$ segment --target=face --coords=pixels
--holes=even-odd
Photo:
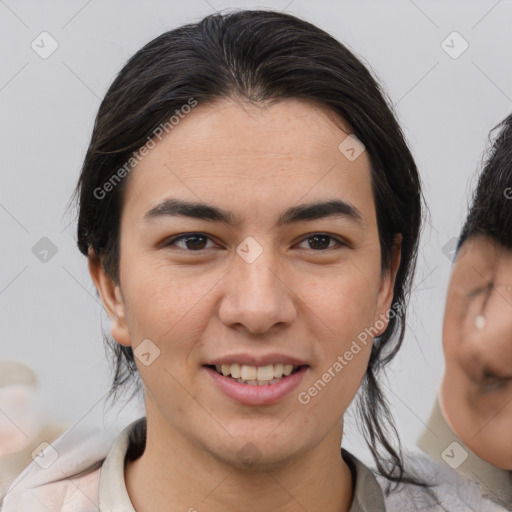
[[[512,440],[510,433],[512,426],[512,251],[503,248],[491,239],[479,236],[466,241],[461,248],[454,266],[448,292],[443,329],[443,338],[446,366],[441,395],[444,411],[452,427],[468,447],[485,460],[500,468],[512,470]]]
[[[185,444],[198,447],[228,464],[241,465],[248,457],[261,466],[276,465],[318,447],[325,439],[340,443],[343,414],[356,393],[366,369],[372,343],[365,329],[377,335],[385,331],[400,248],[395,248],[391,270],[381,272],[381,258],[369,160],[366,152],[349,159],[338,148],[350,128],[340,119],[345,132],[335,125],[324,107],[299,100],[289,99],[263,107],[223,100],[194,108],[133,170],[126,185],[121,222],[119,287],[114,285],[92,261],[90,270],[111,318],[111,333],[119,343],[133,347],[144,387],[148,421],[161,426]]]

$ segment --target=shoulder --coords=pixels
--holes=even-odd
[[[397,485],[381,475],[376,476],[384,492],[387,510],[399,511],[420,510],[424,512],[435,512],[439,511],[456,512],[480,511],[493,512],[502,512],[508,509],[482,496],[480,489],[476,483],[461,475],[446,465],[439,462],[418,451],[414,451],[406,454],[404,458],[404,480]],[[411,482],[410,480],[421,483],[421,485]]]
[[[63,512],[97,512],[99,508],[98,493],[100,467],[79,476],[72,475],[55,481],[45,483],[39,486],[20,490],[14,489],[6,494],[1,508],[1,512],[18,512],[23,511],[40,512],[52,510]]]
[[[17,512],[24,510],[35,512],[51,510],[85,512],[98,510],[98,492],[101,467],[119,431],[96,428],[92,429],[78,425],[71,428],[50,444],[45,443],[44,448],[12,483],[4,496],[1,508],[2,512]]]

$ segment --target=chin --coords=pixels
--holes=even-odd
[[[216,458],[220,459],[226,464],[236,467],[241,470],[260,471],[267,471],[277,469],[288,464],[297,457],[299,452],[297,443],[284,444],[283,440],[275,439],[270,443],[266,435],[260,437],[248,436],[243,440],[239,439],[233,439],[229,446],[220,449],[218,444],[211,448]],[[292,436],[285,436],[289,439],[297,439]]]

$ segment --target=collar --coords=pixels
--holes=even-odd
[[[130,445],[130,433],[142,423],[146,421],[145,416],[135,421],[123,430],[112,446],[105,460],[101,469],[99,487],[99,512],[136,512],[130,500],[126,487],[124,477],[124,469],[127,449],[138,449]],[[355,484],[353,490],[353,500],[349,512],[385,512],[384,496],[378,481],[370,469],[345,449],[341,449],[341,455],[350,468]]]
[[[353,482],[356,482],[353,491],[353,500],[349,512],[385,512],[386,510],[383,493],[381,488],[375,476],[370,469],[366,466],[358,459],[346,450],[342,448],[341,455],[351,470]]]
[[[454,469],[479,484],[483,495],[488,498],[494,500],[498,497],[506,502],[512,502],[512,472],[507,471],[496,467],[482,459],[469,448],[463,442],[448,424],[442,412],[438,399],[436,398],[428,423],[417,444],[427,454],[446,465],[442,455],[450,456],[454,449],[462,449],[466,451],[468,456],[460,465]],[[452,443],[456,443],[460,446],[453,445],[452,451],[445,452]]]
[[[136,420],[126,427],[115,440],[101,468],[99,486],[99,508],[100,512],[136,512],[131,502],[126,488],[124,476],[124,470],[126,454],[129,447],[130,433],[139,423],[145,421],[144,417]]]

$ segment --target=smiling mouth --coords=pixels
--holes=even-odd
[[[280,364],[260,366],[241,365],[236,364],[210,365],[205,365],[214,370],[219,374],[232,379],[239,383],[257,386],[264,386],[276,383],[297,372],[305,365],[300,366],[289,364]]]

